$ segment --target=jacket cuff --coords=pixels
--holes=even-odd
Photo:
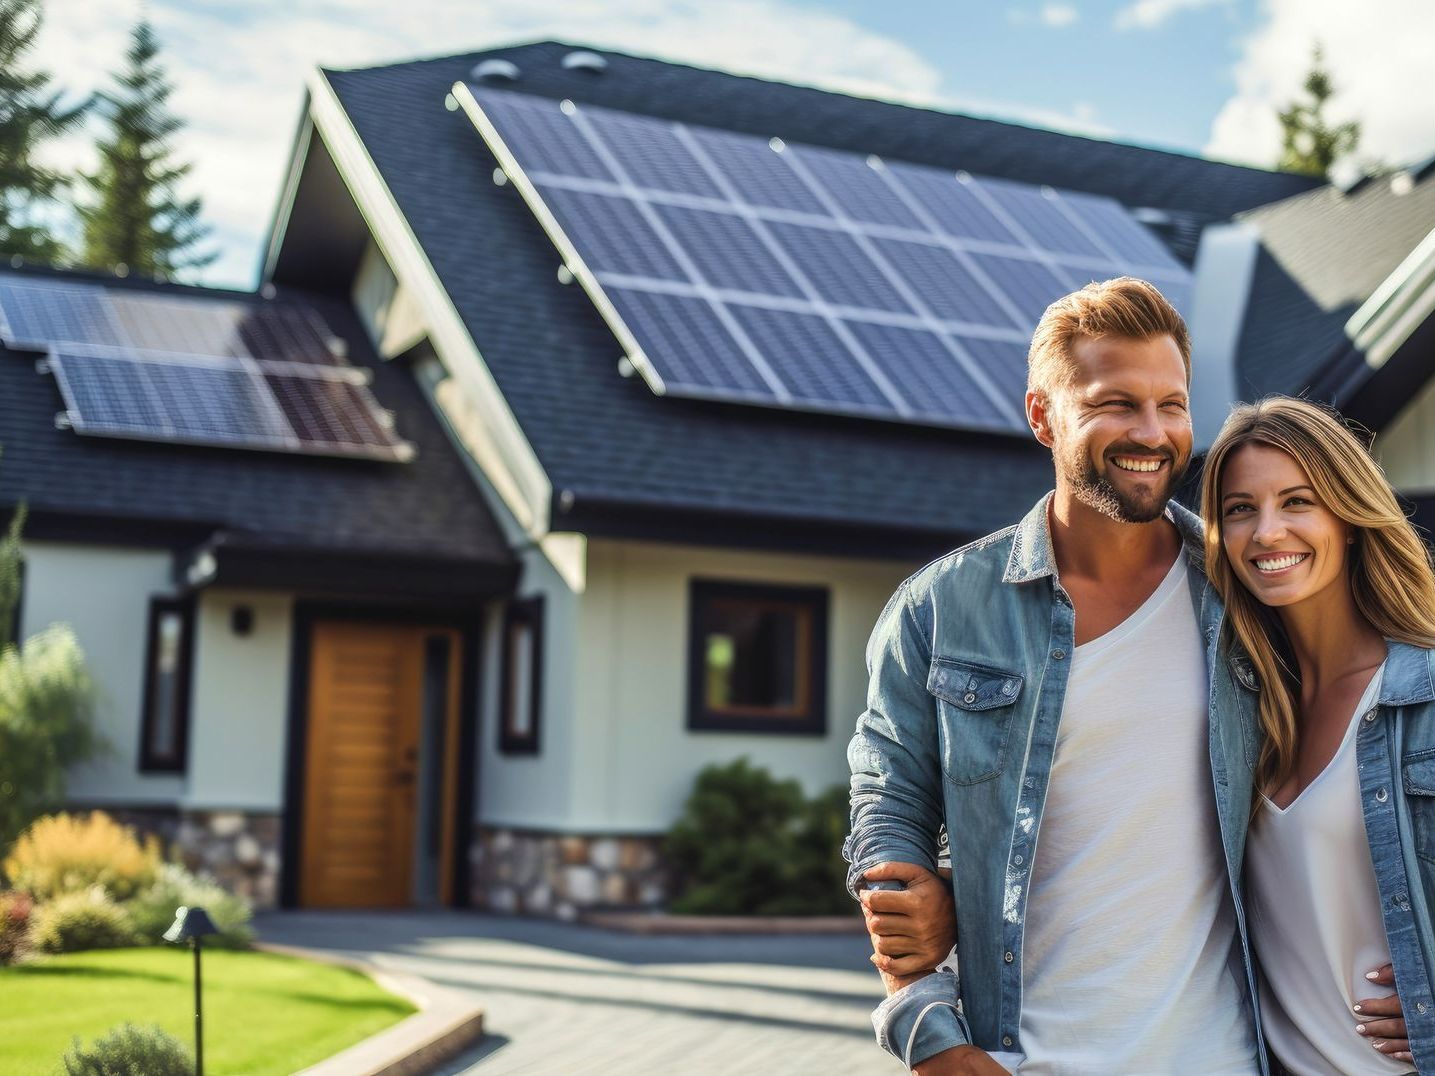
[[[943,968],[896,992],[882,1002],[871,1016],[879,1045],[909,1068],[943,1051],[971,1042],[969,1027],[958,1006],[958,979],[952,970]]]

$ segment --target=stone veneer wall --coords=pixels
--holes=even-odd
[[[670,894],[671,881],[660,857],[661,835],[592,836],[481,826],[475,828],[470,847],[471,906],[493,912],[573,919],[586,910],[658,910]]]
[[[139,808],[121,806],[103,809],[115,819],[143,833],[159,835],[167,853],[174,853],[191,870],[211,875],[228,889],[249,900],[255,908],[271,908],[277,906],[281,839],[281,816],[277,812],[197,811],[161,807]]]

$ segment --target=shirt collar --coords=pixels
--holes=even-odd
[[[1049,504],[1055,492],[1048,492],[1017,525],[1011,550],[1003,577],[1004,582],[1025,582],[1057,574],[1049,520]],[[1169,501],[1163,515],[1175,525],[1181,537],[1188,561],[1198,568],[1204,568],[1204,541],[1202,523],[1198,516],[1173,500]]]

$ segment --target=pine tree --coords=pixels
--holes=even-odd
[[[1324,177],[1339,158],[1355,150],[1360,136],[1360,124],[1354,121],[1332,126],[1327,123],[1324,113],[1327,103],[1335,96],[1336,90],[1329,71],[1325,67],[1322,47],[1318,43],[1313,50],[1312,65],[1303,85],[1307,99],[1294,101],[1277,115],[1282,129],[1282,152],[1277,166],[1283,170]]]
[[[211,229],[200,221],[201,199],[182,199],[176,190],[192,166],[174,161],[173,136],[185,126],[166,106],[173,87],[158,59],[159,43],[149,22],[141,21],[133,31],[123,70],[114,76],[116,88],[99,93],[99,108],[110,127],[110,136],[99,144],[100,166],[95,173],[84,176],[92,197],[79,211],[83,228],[83,263],[97,268],[126,270],[153,277],[164,277],[210,264],[218,255],[216,251],[196,252]]]
[[[54,202],[67,181],[64,175],[37,162],[36,151],[45,140],[66,133],[84,117],[85,105],[62,105],[62,93],[50,87],[50,75],[25,68],[24,57],[33,47],[43,19],[38,0],[0,0],[0,253],[47,263],[64,259],[64,246],[36,214]]]

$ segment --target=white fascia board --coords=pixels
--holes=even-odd
[[[372,237],[402,287],[407,288],[423,312],[435,352],[481,416],[485,438],[469,448],[513,516],[530,536],[537,539],[549,531],[552,485],[439,278],[323,72],[315,70],[310,81],[310,115],[363,216]]]
[[[1345,334],[1363,354],[1368,365],[1373,369],[1381,368],[1414,330],[1435,312],[1435,230],[1432,230],[1352,315],[1345,325]]]
[[[1202,233],[1195,263],[1193,296],[1188,327],[1192,344],[1191,371],[1191,403],[1195,449],[1203,453],[1212,444],[1237,398],[1236,368],[1238,344],[1245,317],[1260,238],[1257,228],[1249,222],[1240,221],[1208,226]]]
[[[306,90],[300,121],[291,152],[284,182],[271,226],[259,278],[262,284],[270,281],[288,227],[302,174],[308,155],[313,129],[309,94]]]

